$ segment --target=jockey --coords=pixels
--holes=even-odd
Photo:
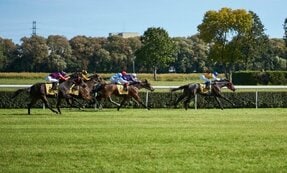
[[[57,90],[57,84],[61,81],[66,81],[68,78],[69,80],[69,78],[65,72],[63,71],[59,72],[54,72],[50,74],[46,77],[46,81],[51,82],[52,84],[52,88],[53,90]]]
[[[91,79],[87,76],[88,74],[86,70],[82,70],[81,75],[82,79],[84,79],[84,81],[87,81]]]
[[[124,79],[130,83],[128,84],[134,84],[138,82],[139,80],[137,78],[136,74],[134,73],[130,74],[127,74],[123,76],[123,80]]]
[[[211,82],[212,82],[216,80],[220,80],[221,79],[217,78],[218,74],[216,71],[212,73],[209,71],[207,71],[207,72],[201,75],[200,74],[200,79],[204,81],[206,86],[206,90],[207,88],[210,92],[211,86],[210,88]]]
[[[117,73],[113,75],[110,79],[111,83],[118,84],[122,84],[124,86],[124,90],[127,91],[127,86],[129,82],[122,77],[126,75],[127,75],[126,71],[122,71],[121,73]]]

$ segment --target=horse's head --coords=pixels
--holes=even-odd
[[[225,82],[225,86],[229,89],[233,91],[237,90],[236,89],[233,83],[227,79],[222,80]]]
[[[146,80],[141,81],[140,84],[141,87],[151,91],[154,91],[154,89],[149,82],[145,79]]]
[[[74,75],[72,79],[71,77],[71,79],[73,83],[73,84],[78,85],[84,88],[88,85],[84,82],[84,81],[80,75],[75,75],[75,77]]]
[[[94,82],[98,82],[100,83],[104,80],[103,79],[101,76],[97,74],[92,74],[94,75],[89,76],[90,79],[96,81]]]

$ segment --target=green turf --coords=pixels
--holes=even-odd
[[[26,109],[0,109],[0,172],[30,172],[52,172],[139,172],[286,172],[287,168],[286,158],[287,154],[287,109],[227,109],[223,110],[215,109],[184,110],[180,109],[153,109],[149,111],[141,109],[124,109],[118,111],[111,109],[105,109],[98,111],[91,109],[83,111],[64,109],[61,116],[54,114],[48,110],[32,109],[32,115],[28,116]]]

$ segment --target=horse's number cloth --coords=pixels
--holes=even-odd
[[[209,89],[206,88],[206,84],[202,84],[201,82],[200,87],[200,91],[203,93],[208,93]]]
[[[122,85],[117,85],[117,87],[119,94],[129,94],[127,93],[129,92],[124,90],[124,86]]]
[[[58,94],[58,90],[53,90],[52,88],[52,84],[48,83],[46,85],[45,83],[46,91],[47,95],[53,95]],[[74,88],[74,85],[71,86],[73,87],[69,88],[71,89],[67,91],[68,94],[79,95],[79,89]]]
[[[54,95],[58,93],[58,91],[57,90],[53,90],[52,88],[52,84],[49,83],[45,84],[45,86],[47,95]]]

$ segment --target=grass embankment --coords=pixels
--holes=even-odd
[[[75,110],[63,109],[63,115],[59,116],[52,113],[48,110],[33,109],[31,116],[26,115],[27,109],[18,109],[14,110],[0,109],[0,133],[1,137],[0,144],[0,172],[30,172],[112,172],[285,172],[287,168],[286,156],[287,152],[287,115],[285,109],[227,109],[223,111],[216,109],[205,110],[203,109],[186,111],[182,109],[154,109],[150,111],[139,109],[127,109],[120,111],[113,109],[105,109],[101,111],[88,110],[81,112]]]
[[[146,79],[150,81],[152,85],[157,86],[175,86],[182,85],[188,83],[195,82],[199,82],[199,74],[195,73],[191,74],[178,74],[174,73],[166,74],[158,74],[157,77],[157,81],[154,81],[153,76],[153,74],[140,73],[138,74],[137,75],[140,80]],[[49,74],[47,73],[31,73],[24,72],[20,73],[0,73],[0,84],[33,84],[39,82],[45,82],[45,77]],[[114,74],[110,73],[100,74],[107,82],[109,82],[109,78]]]

